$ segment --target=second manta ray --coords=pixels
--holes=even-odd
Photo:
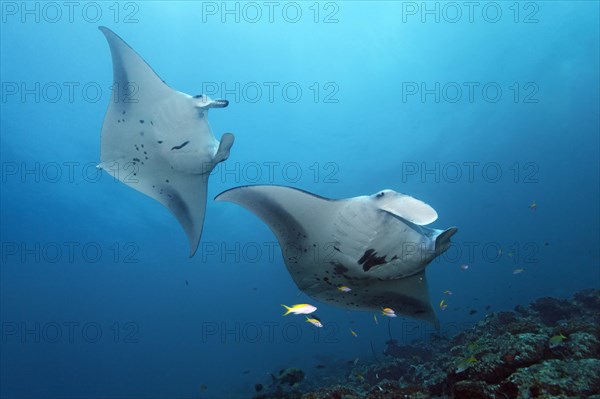
[[[451,237],[458,231],[454,226],[446,230],[437,230],[422,226],[437,220],[437,213],[429,205],[412,197],[389,190],[384,190],[372,195],[339,200],[323,198],[301,190],[280,186],[244,186],[225,191],[217,196],[215,200],[234,202],[253,212],[267,224],[278,239],[284,260],[289,272],[300,290],[314,298],[333,305],[356,310],[380,311],[384,308],[391,308],[396,313],[427,321],[438,326],[438,320],[429,299],[425,268],[433,259],[448,249]],[[341,292],[338,288],[344,286],[351,287],[349,291]]]
[[[190,96],[170,88],[132,48],[107,27],[100,27],[108,42],[112,55],[114,80],[112,97],[103,124],[101,136],[101,162],[99,167],[129,186],[160,202],[170,210],[185,230],[190,244],[190,256],[194,255],[199,243],[205,215],[208,176],[216,164],[228,158],[235,137],[230,132],[223,135],[220,142],[215,138],[209,126],[207,114],[209,109],[226,107],[228,102],[224,100],[213,100],[204,95]]]

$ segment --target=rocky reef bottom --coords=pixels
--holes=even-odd
[[[587,398],[600,399],[600,290],[589,289],[576,293],[571,300],[546,297],[538,299],[528,306],[517,306],[514,310],[489,314],[470,330],[462,332],[449,340],[435,339],[430,342],[399,346],[395,340],[388,341],[385,359],[377,363],[356,366],[326,387],[302,389],[305,383],[293,383],[289,389],[278,385],[257,393],[253,399],[320,399],[441,398],[472,399]]]

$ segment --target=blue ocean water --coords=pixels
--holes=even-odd
[[[446,336],[467,328],[490,311],[509,309],[542,296],[568,297],[581,288],[600,287],[599,252],[599,7],[597,2],[477,2],[470,3],[412,2],[83,2],[1,2],[1,231],[0,307],[1,317],[0,396],[8,398],[110,397],[153,398],[250,398],[255,383],[269,383],[270,374],[287,367],[303,368],[314,382],[314,365],[372,359],[370,341],[379,352],[388,338],[387,320],[374,321],[372,312],[354,312],[317,303],[325,328],[318,330],[298,316],[283,318],[280,304],[315,303],[297,289],[286,269],[273,234],[256,216],[232,204],[211,201],[221,191],[246,184],[279,184],[300,188],[331,199],[372,194],[387,187],[430,203],[440,215],[433,228],[459,227],[451,248],[427,267],[430,296]],[[198,254],[188,259],[189,243],[179,224],[165,208],[95,168],[100,156],[100,130],[111,95],[112,63],[107,42],[97,27],[107,25],[133,47],[172,88],[193,95],[203,93],[230,100],[229,108],[210,110],[211,127],[218,138],[226,131],[237,135],[230,158],[216,168],[210,179],[206,219]],[[399,317],[389,322],[392,335],[403,342],[428,339],[432,325]],[[444,298],[449,306],[444,312],[436,305]]]

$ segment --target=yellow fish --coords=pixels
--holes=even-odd
[[[447,290],[443,292],[443,294],[451,296],[452,295],[453,295],[452,291],[448,290]]]
[[[351,290],[352,289],[347,286],[343,285],[338,287],[338,290],[342,292],[350,292]]]
[[[285,314],[282,315],[285,316],[289,314],[289,313],[300,314],[310,314],[316,311],[317,309],[316,307],[309,304],[296,304],[291,307],[285,306],[287,305],[282,304],[281,306],[282,306],[287,310]]]
[[[323,325],[319,319],[313,318],[309,318],[307,315],[306,317],[306,321],[314,325],[315,326],[320,328],[324,326]]]
[[[549,346],[550,348],[554,348],[562,344],[562,343],[567,337],[562,334],[563,333],[558,333],[560,334],[554,336],[549,339]]]
[[[525,271],[525,269],[523,268],[518,268],[513,270],[513,274],[519,274]]]
[[[383,308],[382,310],[382,314],[385,316],[390,317],[396,317],[395,311],[391,308]]]
[[[470,356],[469,358],[461,359],[457,364],[455,371],[459,373],[465,370],[471,366],[478,361],[474,356]]]
[[[445,303],[445,299],[442,299],[439,305],[439,306],[441,310],[445,310],[446,309],[448,305]]]
[[[529,209],[534,210],[536,209],[538,205],[537,204],[534,200],[529,206]]]
[[[374,313],[373,317],[375,324],[378,324],[378,320],[375,314]]]
[[[354,331],[351,329],[350,330],[351,334],[355,337],[358,337],[358,334]]]

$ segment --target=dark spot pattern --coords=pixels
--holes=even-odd
[[[374,267],[386,263],[386,256],[378,257],[374,249],[368,249],[358,261],[358,265],[362,265],[364,272],[370,271],[369,270]]]
[[[185,142],[179,145],[180,146],[175,146],[171,148],[171,151],[176,150],[178,150],[186,146],[189,142],[190,141],[185,141]]]
[[[349,269],[339,262],[335,261],[331,261],[329,262],[333,267],[334,265],[334,272],[337,274],[342,274],[342,275],[348,272],[349,270]]]

